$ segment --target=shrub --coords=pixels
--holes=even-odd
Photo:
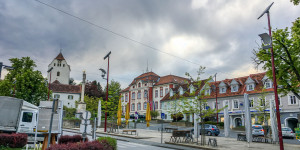
[[[76,143],[61,144],[57,144],[53,145],[45,150],[106,150],[102,144],[98,141],[92,141],[92,142]]]
[[[11,148],[20,148],[24,147],[27,143],[27,134],[0,134],[0,146],[5,147],[7,146]]]
[[[58,141],[58,144],[62,144],[73,143],[81,142],[83,141],[83,137],[80,135],[68,136],[70,135],[63,135],[65,136],[61,136]],[[88,139],[87,137],[85,141],[88,141]]]
[[[173,122],[174,122],[182,120],[184,116],[183,115],[180,111],[179,113],[175,114],[171,114],[172,119],[173,117]]]
[[[98,141],[103,144],[104,148],[111,150],[116,150],[117,148],[117,140],[113,138],[109,137],[100,137],[99,136]]]

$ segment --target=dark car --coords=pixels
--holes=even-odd
[[[205,124],[204,127],[204,129],[201,129],[201,125],[200,124],[198,128],[200,133],[198,134],[201,134],[201,131],[210,136],[213,135],[218,136],[220,134],[220,130],[216,127],[218,126],[207,124]],[[190,130],[192,131],[192,134],[194,134],[194,129]]]

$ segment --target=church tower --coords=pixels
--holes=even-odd
[[[48,66],[48,70],[52,67],[54,68],[49,72],[48,72],[47,77],[48,81],[50,81],[52,83],[57,80],[58,81],[62,84],[69,84],[70,75],[70,71],[71,71],[70,67],[67,63],[61,52],[57,55],[57,56]],[[50,73],[51,75],[51,80],[50,77]]]

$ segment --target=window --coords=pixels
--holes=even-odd
[[[282,105],[281,100],[281,98],[278,94],[278,104],[281,105]],[[276,105],[275,98],[274,94],[272,97],[272,100],[274,100],[274,105]]]
[[[265,81],[265,88],[267,89],[272,88],[272,84],[271,80],[267,79]]]
[[[135,88],[135,86],[131,87],[134,88]]]
[[[128,94],[126,92],[125,98],[125,102],[128,102]]]
[[[138,103],[137,106],[137,110],[141,110],[141,103]]]
[[[137,95],[137,99],[141,99],[141,90],[139,90]]]
[[[55,94],[54,97],[55,99],[59,99],[60,97],[60,95],[59,94]]]
[[[121,97],[122,102],[124,102],[124,96]]]
[[[295,96],[293,95],[294,96],[289,96],[289,103],[290,105],[294,105],[297,104],[297,101]]]
[[[162,109],[162,103],[160,101],[160,109]]]
[[[220,89],[220,93],[226,93],[226,87],[221,87]]]
[[[249,84],[248,86],[247,84],[247,91],[253,91],[254,89],[254,85],[253,84]]]
[[[254,101],[253,98],[251,99],[249,99],[249,106],[251,109],[254,105]]]
[[[158,109],[158,102],[155,102],[155,109]]]
[[[58,61],[58,62],[57,66],[61,66],[61,61]]]
[[[33,113],[31,112],[23,112],[22,121],[23,122],[32,122]]]
[[[260,98],[259,100],[260,104],[260,106],[265,106],[265,99]]]
[[[165,89],[165,94],[169,93],[168,92],[168,88]]]
[[[239,101],[237,100],[233,100],[233,107],[234,109],[238,109],[239,107]]]
[[[54,63],[54,66],[56,66],[56,63]]]
[[[147,102],[144,102],[144,110],[148,109],[147,108]]]
[[[141,87],[141,83],[138,83],[138,87]]]
[[[203,103],[203,107],[204,109],[208,109],[207,103]]]
[[[58,70],[57,75],[58,76],[60,76],[60,72]]]
[[[135,104],[132,104],[131,107],[131,111],[135,111]]]
[[[238,85],[232,85],[231,88],[231,92],[237,92],[238,90]]]
[[[132,100],[136,99],[135,98],[135,92],[133,92],[132,95]]]
[[[211,94],[211,90],[210,89],[206,89],[205,91],[205,95],[210,95]]]
[[[144,90],[144,98],[148,98],[148,91],[146,90]]]
[[[63,64],[63,67],[65,67],[65,64]]]
[[[160,87],[160,97],[163,97],[163,87]]]
[[[73,95],[68,95],[68,99],[73,99]]]
[[[147,86],[147,84],[144,84],[144,86]]]
[[[158,95],[158,90],[155,90],[155,96],[157,99]]]

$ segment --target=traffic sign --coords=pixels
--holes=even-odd
[[[165,119],[165,113],[161,113],[161,119]]]
[[[84,111],[82,114],[82,118],[85,119],[90,119],[91,117],[91,113],[88,111]]]

